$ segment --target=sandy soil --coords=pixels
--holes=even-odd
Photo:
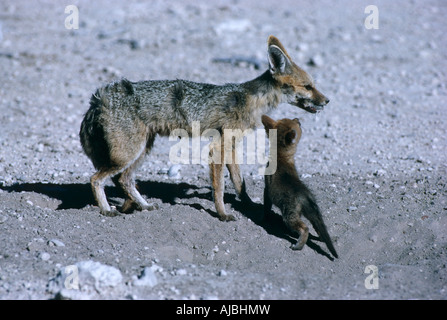
[[[0,2],[0,299],[41,299],[62,298],[85,299],[445,299],[447,295],[447,144],[446,87],[447,7],[444,1],[373,1],[379,10],[379,29],[365,29],[365,8],[371,1],[287,1],[90,1],[75,1],[79,11],[79,29],[66,29],[65,3],[21,0]],[[312,115],[285,104],[270,114],[274,118],[301,117],[304,134],[295,160],[304,182],[315,192],[340,259],[332,260],[323,244],[311,243],[298,253],[289,248],[293,241],[278,216],[267,224],[262,221],[263,176],[258,175],[259,164],[242,166],[255,207],[243,207],[227,176],[226,209],[237,217],[237,222],[220,222],[215,216],[206,165],[173,166],[169,159],[170,140],[159,137],[152,152],[136,176],[143,196],[161,206],[159,210],[109,218],[100,215],[92,197],[89,182],[94,167],[82,151],[77,133],[91,95],[97,87],[123,76],[131,80],[180,78],[218,84],[251,80],[267,68],[266,41],[270,33],[280,38],[294,60],[315,78],[318,88],[332,100],[322,113]],[[79,289],[67,288],[68,265],[78,267]],[[250,63],[215,62],[215,58],[248,57],[260,63],[260,70]],[[110,181],[106,191],[113,205],[121,205],[123,197]],[[369,266],[378,271],[376,281]]]

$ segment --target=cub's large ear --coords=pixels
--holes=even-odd
[[[296,130],[292,129],[286,133],[285,138],[286,145],[294,144],[296,141],[297,134]]]
[[[269,129],[271,129],[275,128],[276,124],[276,121],[272,119],[266,115],[262,115],[261,120],[267,132],[268,132]]]
[[[270,45],[268,48],[268,57],[270,72],[273,74],[283,74],[289,67],[291,63],[289,59],[285,53],[277,46],[275,45]]]

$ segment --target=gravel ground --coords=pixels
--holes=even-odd
[[[66,29],[65,2],[19,0],[0,3],[0,299],[437,299],[447,299],[447,143],[446,88],[447,6],[444,1],[334,1],[316,0],[311,2],[283,1],[77,1],[73,3],[79,10],[79,29]],[[317,242],[296,253],[289,248],[293,241],[278,216],[267,224],[262,221],[263,177],[258,174],[259,164],[242,166],[250,195],[257,205],[247,208],[238,200],[227,175],[226,212],[236,215],[237,221],[225,223],[215,218],[207,166],[199,165],[172,166],[168,152],[173,143],[166,138],[157,138],[154,149],[136,176],[143,197],[160,205],[160,209],[111,218],[101,216],[91,194],[89,178],[95,170],[82,151],[77,133],[91,95],[98,86],[125,76],[132,81],[147,79],[184,79],[218,84],[251,80],[267,69],[266,40],[271,33],[279,38],[295,61],[316,79],[317,86],[332,102],[315,116],[285,104],[270,114],[274,119],[301,117],[303,135],[295,161],[304,182],[315,192],[340,259],[333,260]],[[379,29],[365,28],[365,8],[372,3],[379,9]],[[110,181],[105,189],[113,205],[121,205],[123,197]]]

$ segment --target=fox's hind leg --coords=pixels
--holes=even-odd
[[[104,185],[105,181],[108,177],[117,173],[119,170],[119,168],[103,168],[98,170],[91,178],[91,182],[93,194],[96,201],[100,208],[100,214],[107,216],[115,216],[119,214],[116,210],[111,208],[107,201],[104,189]]]
[[[120,210],[121,212],[126,213],[130,213],[135,209],[140,211],[143,210],[153,210],[158,208],[158,205],[152,203],[150,204],[146,202],[146,201],[137,190],[134,176],[134,172],[140,167],[143,162],[146,155],[153,146],[154,138],[149,139],[147,143],[146,148],[136,160],[122,172],[117,175],[112,179],[115,184],[116,185],[121,187],[125,194],[126,198],[124,203]]]
[[[210,145],[210,158],[213,159],[210,163],[210,175],[212,183],[213,197],[216,209],[218,215],[220,220],[225,221],[232,221],[236,218],[232,215],[227,215],[225,211],[224,200],[223,202],[225,184],[224,183],[224,168],[223,164],[224,154],[224,150],[223,145],[219,144]],[[216,153],[220,153],[220,159],[216,161]]]
[[[247,203],[247,204],[251,204],[253,203],[251,199],[247,193],[244,179],[241,177],[240,168],[238,164],[236,163],[227,163],[226,165],[237,194],[241,200],[241,201]]]
[[[237,158],[236,149],[234,145],[232,145],[231,155],[232,159],[226,163],[227,168],[230,174],[231,181],[232,181],[235,188],[237,194],[241,201],[249,204],[253,203],[246,191],[246,187],[245,182],[241,175],[240,170],[239,164],[237,162]]]

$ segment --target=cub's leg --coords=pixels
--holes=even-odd
[[[307,226],[300,218],[299,210],[296,211],[298,212],[288,213],[284,216],[283,217],[285,222],[289,229],[295,232],[299,233],[299,237],[296,243],[290,247],[294,250],[300,250],[303,248],[307,241],[309,236],[309,230]]]

